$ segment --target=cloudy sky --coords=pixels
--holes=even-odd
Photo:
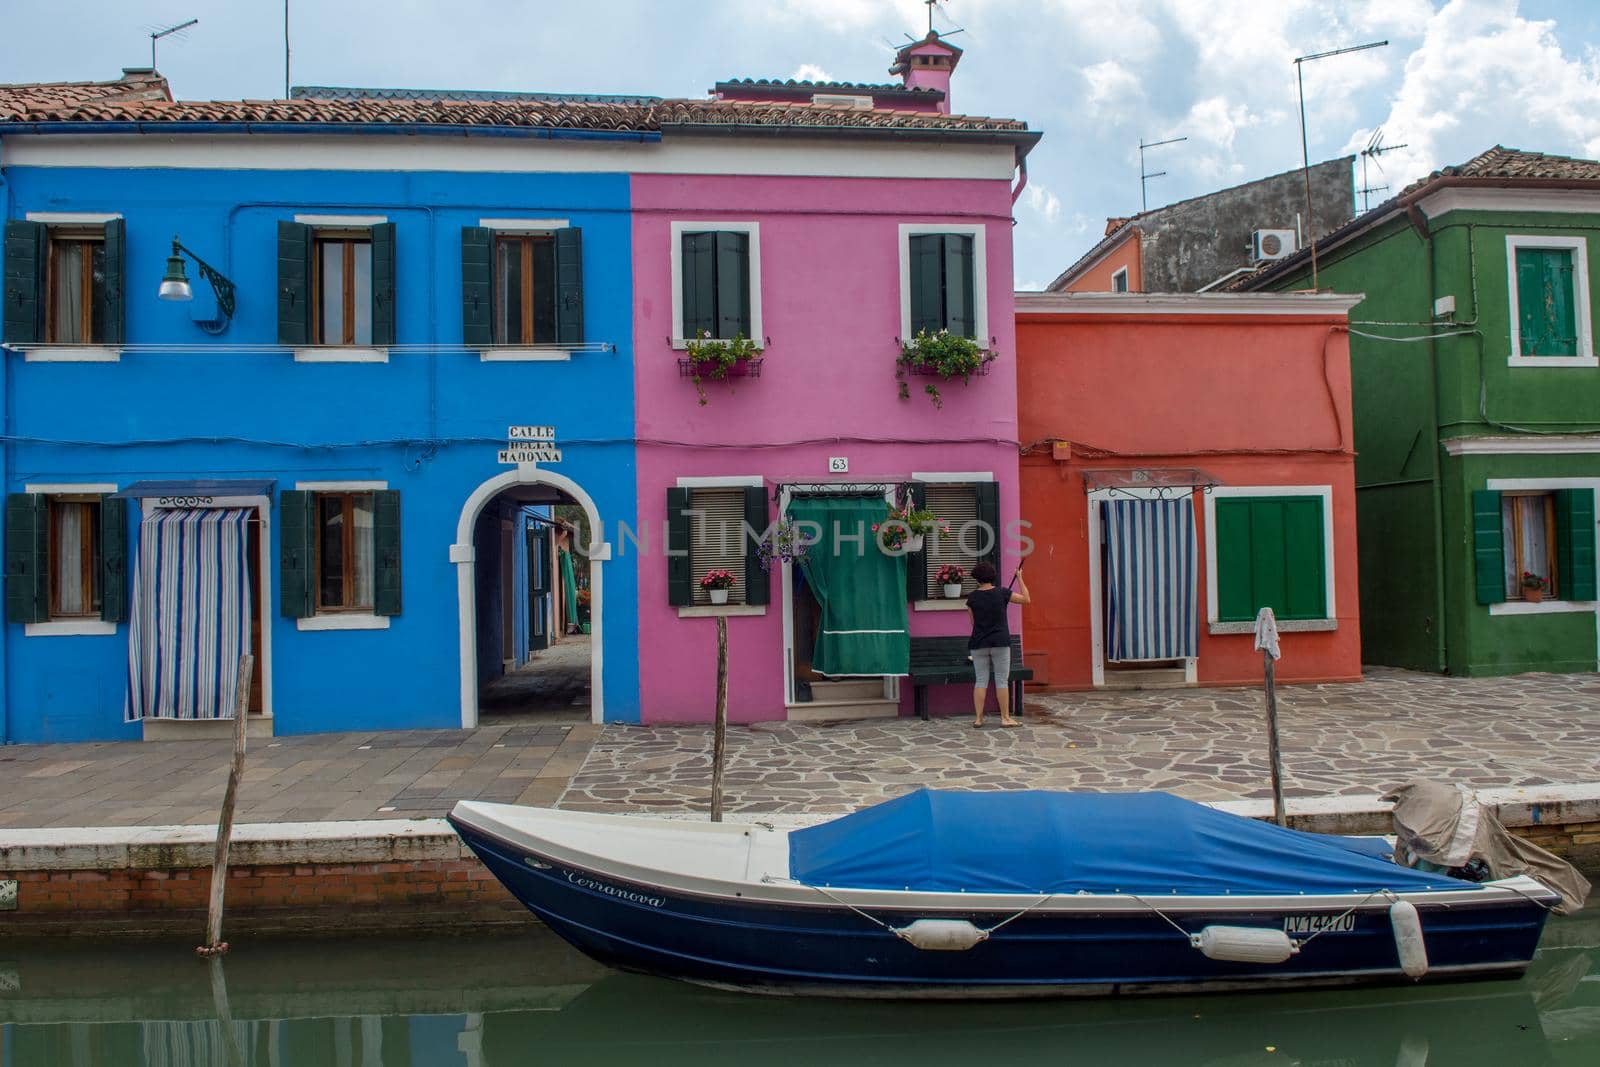
[[[1030,186],[1018,209],[1016,281],[1021,288],[1039,288],[1102,236],[1105,218],[1139,209],[1138,142],[1184,135],[1188,141],[1151,153],[1150,206],[1299,166],[1300,154],[1293,57],[1385,38],[1387,48],[1319,61],[1305,68],[1312,159],[1358,151],[1380,127],[1387,143],[1408,146],[1386,155],[1370,179],[1394,187],[1495,144],[1600,157],[1600,3],[1578,0],[944,0],[936,23],[967,51],[951,90],[958,111],[1020,117],[1047,134],[1030,159]],[[290,0],[294,83],[701,95],[720,78],[750,76],[885,80],[892,43],[927,27],[922,0],[409,0]],[[0,82],[112,78],[122,66],[148,64],[150,30],[198,16],[199,25],[161,44],[157,62],[181,98],[264,98],[283,88],[282,0],[0,0]]]

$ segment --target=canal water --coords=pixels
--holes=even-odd
[[[1467,1065],[1600,1065],[1600,909],[1550,924],[1534,967],[1521,980],[1327,992],[1006,1003],[907,1003],[800,1000],[736,995],[605,970],[541,929],[487,938],[237,943],[221,969],[201,961],[183,946],[27,944],[0,940],[0,1067],[517,1067],[523,1065],[695,1064],[959,1065],[987,1067],[1013,1063],[1091,1065],[1207,1065],[1213,1067],[1463,1067]]]

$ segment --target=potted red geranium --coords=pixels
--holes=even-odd
[[[1544,578],[1532,572],[1523,572],[1521,579],[1522,599],[1527,602],[1534,603],[1541,602],[1546,588],[1546,582]]]
[[[728,602],[729,592],[735,583],[735,577],[729,570],[709,570],[700,581],[700,587],[708,592],[710,602],[714,605],[724,605]]]
[[[946,564],[940,568],[937,574],[937,579],[943,590],[944,598],[955,599],[960,597],[965,573],[964,569],[958,565]]]

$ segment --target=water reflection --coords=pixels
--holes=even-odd
[[[1072,1064],[1188,1064],[1215,1067],[1495,1065],[1593,1065],[1600,1055],[1600,911],[1552,924],[1535,967],[1523,981],[1290,994],[1019,1003],[897,1003],[745,997],[603,970],[542,931],[479,939],[244,944],[223,964],[200,963],[182,947],[0,945],[0,1067],[500,1067],[552,1063],[751,1064],[978,1064],[1043,1059]]]

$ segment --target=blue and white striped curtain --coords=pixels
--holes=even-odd
[[[252,608],[247,557],[249,509],[165,509],[148,513],[141,522],[132,598],[126,719],[232,719],[241,657],[250,648]]]
[[[1107,660],[1114,661],[1157,661],[1197,656],[1196,540],[1192,499],[1185,497],[1171,500],[1113,499],[1103,502],[1106,549]]]

